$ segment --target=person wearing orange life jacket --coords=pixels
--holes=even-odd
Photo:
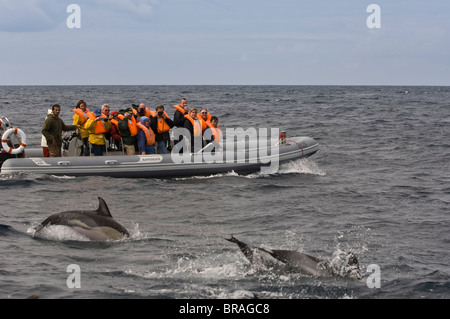
[[[123,119],[119,120],[119,128],[124,146],[127,155],[136,155],[136,146],[138,130],[136,120],[133,115],[133,110],[130,108],[126,110]]]
[[[183,116],[188,114],[189,112],[188,106],[188,102],[186,98],[182,98],[179,105],[174,105],[175,110],[173,121],[176,127],[183,128],[184,128],[184,124],[186,120],[187,119]],[[180,135],[178,136],[174,136],[174,145],[178,144],[183,138],[183,137],[184,136]],[[182,152],[182,149],[179,151]]]
[[[199,111],[201,112],[197,114],[198,119],[202,122],[202,131],[204,132],[208,127],[208,123],[212,122],[211,121],[211,115],[207,110],[206,108],[203,108]]]
[[[119,112],[115,110],[111,112],[111,120],[110,120],[112,124],[110,132],[112,141],[116,147],[117,150],[121,150],[120,145],[121,136],[119,128],[119,123],[118,123],[120,119],[119,114]]]
[[[188,102],[186,98],[182,98],[179,105],[175,105],[174,107],[176,110],[174,114],[174,118],[173,123],[174,121],[175,126],[180,127],[184,127],[185,119],[184,115],[187,115],[189,111],[188,106]]]
[[[151,129],[155,132],[156,136],[156,141],[158,145],[157,149],[159,154],[167,154],[167,146],[170,141],[170,135],[169,133],[170,129],[174,127],[174,122],[169,118],[167,114],[164,110],[164,105],[160,105],[155,108],[155,111],[151,112]]]
[[[137,123],[140,123],[140,118],[144,116],[150,118],[151,114],[150,115],[150,110],[146,107],[144,103],[140,103],[135,114]]]
[[[204,135],[206,130],[208,129],[211,124],[211,115],[207,110],[206,108],[203,108],[199,111],[201,112],[197,114],[197,117],[202,124],[202,135]],[[203,145],[204,147],[207,143],[205,138],[203,138]]]
[[[211,139],[207,138],[206,141],[208,143],[214,142],[215,144],[219,144],[221,140],[222,136],[222,133],[220,128],[218,124],[219,121],[217,117],[212,115],[211,120],[208,124],[208,127],[211,131]]]
[[[91,114],[90,115],[91,112],[87,109],[87,105],[85,101],[84,100],[80,100],[77,104],[75,109],[73,109],[74,114],[73,117],[73,125],[80,125],[81,138],[82,138],[84,146],[83,149],[83,153],[85,156],[89,156],[89,133],[87,129],[85,127],[86,121],[90,118]]]
[[[91,145],[93,154],[96,156],[103,156],[103,149],[105,145],[105,134],[109,132],[111,128],[111,122],[106,117],[102,116],[102,112],[100,108],[96,108],[94,112],[90,118],[86,123],[85,127],[90,133],[89,137],[89,141]]]
[[[197,110],[196,108],[192,108],[189,112],[189,114],[184,116],[186,119],[184,127],[189,131],[191,137],[187,137],[190,142],[190,148],[191,152],[195,152],[201,149],[202,147],[202,124],[200,120],[198,119],[197,114]]]
[[[220,128],[218,124],[219,120],[216,116],[212,116],[210,122],[208,122],[208,128],[205,132],[204,135],[205,141],[206,139],[206,144],[211,144],[214,146],[210,148],[209,149],[210,152],[219,151],[223,150],[220,144],[222,137],[222,133]]]
[[[151,122],[149,117],[142,116],[137,124],[138,128],[138,135],[137,135],[139,150],[139,154],[143,155],[150,154],[155,154],[155,147],[154,149],[155,141],[155,134],[150,126]]]
[[[112,117],[111,118],[110,111],[110,106],[107,104],[103,104],[101,107],[102,114],[101,116],[109,120],[110,121]],[[111,134],[109,129],[105,134],[105,137],[106,141],[110,141],[111,139]]]

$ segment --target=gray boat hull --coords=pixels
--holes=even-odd
[[[314,139],[307,137],[290,138],[286,144],[279,145],[277,152],[272,153],[270,148],[254,150],[246,149],[241,152],[221,152],[205,154],[184,154],[183,160],[177,155],[170,154],[138,155],[133,156],[121,155],[81,157],[61,157],[57,158],[39,157],[19,158],[9,159],[4,162],[1,168],[1,174],[11,174],[21,172],[25,172],[37,174],[47,174],[59,176],[103,176],[129,178],[162,178],[209,175],[233,171],[237,173],[252,173],[270,166],[274,163],[278,164],[310,156],[318,151],[318,144]]]

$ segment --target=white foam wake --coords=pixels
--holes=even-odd
[[[300,159],[286,163],[281,165],[278,174],[290,174],[294,173],[303,174],[308,174],[312,175],[325,176],[326,172],[321,169],[314,161],[308,158]]]

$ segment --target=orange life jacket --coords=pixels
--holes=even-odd
[[[208,126],[211,129],[212,133],[212,137],[214,138],[215,142],[220,143],[222,135],[221,129],[218,125],[216,129],[212,124],[209,123]]]
[[[112,119],[110,120],[113,125],[115,125],[115,128],[116,126],[118,132],[120,133],[118,122],[118,120],[114,119]]]
[[[118,120],[114,119],[112,119],[110,120],[112,124],[114,124],[118,129]]]
[[[94,132],[96,135],[108,133],[110,131],[106,128],[106,124],[105,121],[101,120],[102,121],[97,121],[95,124],[95,130]]]
[[[196,137],[201,136],[202,132],[202,123],[197,118],[197,121],[196,121],[189,115],[185,115],[185,118],[191,122],[193,127],[194,133],[193,131],[194,137]]]
[[[146,139],[146,144],[147,146],[151,146],[155,145],[155,134],[151,128],[147,127],[141,123],[140,122],[136,125],[145,133]]]
[[[73,112],[80,116],[81,120],[82,118],[82,123],[81,125],[84,129],[84,125],[91,116],[92,113],[87,109],[86,108],[86,112],[84,112],[80,109],[73,109]]]
[[[208,111],[207,115],[207,119],[206,121],[202,118],[201,114],[197,114],[197,118],[199,119],[202,124],[202,131],[204,131],[208,126],[208,121],[209,123],[211,119],[211,115]]]
[[[183,114],[186,114],[186,111],[179,105],[174,105],[174,108],[179,111]]]
[[[151,116],[157,119],[157,131],[159,134],[164,133],[170,131],[171,128],[163,118],[159,117],[158,116],[156,111],[151,111]],[[168,115],[165,111],[164,113],[168,118]]]
[[[132,137],[137,135],[138,131],[137,122],[136,124],[136,120],[133,115],[131,118],[131,120],[128,120],[128,126]]]
[[[100,120],[102,121],[97,121],[95,125],[95,133],[96,135],[101,134],[109,133],[110,131],[110,129],[107,129],[106,126],[106,121]],[[106,118],[107,120],[107,116],[103,114],[99,117],[102,118]]]
[[[128,121],[128,125],[131,135],[132,136],[136,136],[138,132],[137,124],[136,120],[134,116],[132,116],[130,121],[129,119]],[[117,126],[119,133],[120,131],[117,120],[111,120],[111,122],[115,124]],[[126,117],[122,114],[119,114],[118,116],[120,120],[122,120]],[[116,123],[117,121],[117,125]]]

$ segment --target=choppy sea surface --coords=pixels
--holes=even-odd
[[[186,97],[190,107],[205,107],[220,119],[221,128],[233,127],[278,128],[287,131],[288,136],[310,136],[320,143],[319,152],[311,157],[282,165],[275,175],[254,174],[241,176],[233,172],[217,175],[167,179],[118,179],[103,177],[60,177],[26,174],[0,175],[0,298],[25,298],[33,294],[45,299],[62,298],[267,299],[310,299],[450,298],[450,87],[324,86],[43,86],[18,87],[0,87],[0,113],[25,132],[30,147],[39,147],[41,128],[48,108],[58,102],[62,107],[61,116],[67,125],[72,123],[72,107],[83,98],[92,109],[106,103],[114,110],[143,102],[151,108],[163,104],[171,117],[181,97]],[[328,260],[345,251],[352,251],[358,258],[363,278],[318,278],[266,265],[251,265],[235,244],[226,241],[231,235],[254,246],[298,251]],[[92,210],[97,209],[99,196],[105,199],[115,219],[129,230],[132,238],[116,242],[89,242],[58,227],[41,236],[33,236],[32,227],[54,213],[73,209]],[[70,265],[79,265],[81,287],[69,288]]]

